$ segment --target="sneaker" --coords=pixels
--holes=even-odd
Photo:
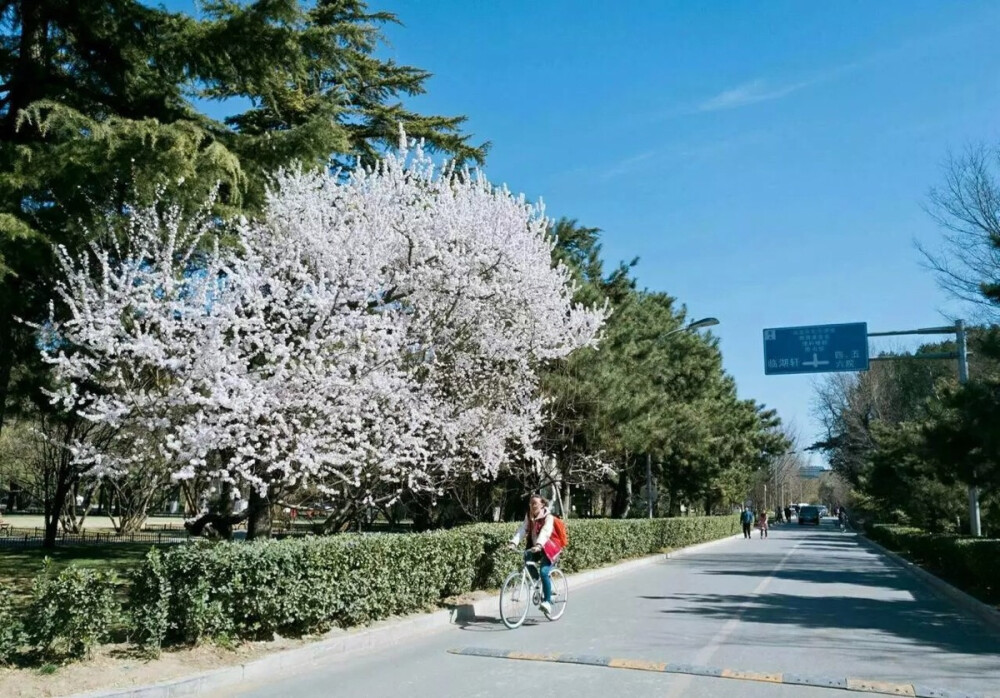
[[[550,603],[544,600],[539,606],[540,609],[545,616],[548,617],[550,616],[552,608]]]

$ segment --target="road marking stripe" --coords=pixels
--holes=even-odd
[[[689,664],[675,664],[643,659],[617,658],[568,653],[536,653],[498,649],[469,647],[447,650],[451,654],[527,661],[598,666],[613,668],[702,676],[787,685],[807,685],[847,691],[911,697],[934,696],[961,698],[988,698],[982,694],[958,692],[929,688],[921,685],[918,692],[914,685],[855,678],[840,679],[836,678],[750,671]]]
[[[742,617],[751,606],[756,603],[756,598],[750,598],[737,606],[735,616],[726,621],[715,635],[694,657],[694,661],[700,663],[707,663],[727,639],[742,624]],[[757,586],[750,593],[750,597],[756,597],[764,592],[776,575],[780,571],[795,552],[806,541],[800,541],[791,547],[781,560]],[[685,678],[677,681],[668,692],[665,698],[682,698],[687,692],[691,683],[691,678]]]

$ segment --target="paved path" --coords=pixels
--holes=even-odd
[[[569,698],[779,697],[826,698],[859,694],[832,689],[602,667],[449,654],[448,650],[466,647],[533,653],[570,653],[707,666],[761,673],[799,674],[843,679],[850,677],[1000,695],[1000,634],[970,618],[849,533],[843,535],[827,521],[821,529],[776,525],[767,540],[734,539],[696,553],[655,564],[613,580],[571,591],[566,615],[556,623],[539,617],[513,632],[488,617],[389,650],[340,660],[268,684],[245,686],[227,693],[233,696],[427,696],[437,698],[547,694]]]

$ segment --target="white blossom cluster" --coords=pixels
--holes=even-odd
[[[59,341],[45,343],[43,352],[56,374],[52,402],[117,430],[116,440],[101,450],[75,443],[74,456],[99,475],[117,475],[141,460],[158,459],[179,479],[207,475],[258,488],[309,484],[331,494],[365,497],[363,481],[393,492],[435,490],[459,475],[490,479],[516,458],[538,458],[534,443],[542,416],[537,370],[543,363],[594,343],[608,311],[574,305],[569,270],[552,262],[552,244],[541,209],[467,172],[437,171],[418,144],[408,149],[403,140],[399,154],[388,155],[373,169],[343,176],[297,170],[278,172],[261,216],[225,229],[225,245],[217,241],[222,228],[208,216],[192,221],[176,211],[134,210],[124,235],[109,234],[82,256],[59,251],[64,277],[57,290],[64,319],[50,328]]]

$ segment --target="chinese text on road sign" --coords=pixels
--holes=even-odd
[[[766,375],[856,371],[869,370],[867,323],[848,323],[841,324],[764,329],[764,355]]]

